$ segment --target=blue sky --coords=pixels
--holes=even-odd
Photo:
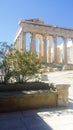
[[[45,22],[45,23],[53,25],[66,27],[69,28],[73,28],[73,0],[0,0],[0,41],[5,41],[9,43],[13,43],[13,40],[15,35],[18,28],[18,24],[19,20],[25,18],[23,19],[34,18],[42,18]]]

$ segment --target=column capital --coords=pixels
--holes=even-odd
[[[50,40],[51,38],[51,36],[47,36],[47,40]]]
[[[63,41],[67,41],[67,37],[62,37]]]
[[[39,34],[35,35],[39,38],[42,38],[43,36]]]
[[[56,34],[51,36],[54,38],[57,38],[59,36]]]
[[[30,35],[34,35],[35,37],[36,33],[30,32]]]
[[[45,34],[44,33],[43,38],[47,38],[47,35]]]
[[[21,30],[20,35],[25,35],[27,33],[23,31],[22,32]]]
[[[52,39],[57,39],[58,35],[56,34],[51,36],[54,38]]]

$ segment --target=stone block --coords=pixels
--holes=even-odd
[[[56,84],[57,94],[58,94],[57,105],[60,106],[68,106],[68,96],[69,92],[68,94],[69,91],[68,90],[70,86],[69,84]]]

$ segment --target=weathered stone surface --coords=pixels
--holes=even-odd
[[[21,49],[24,51],[26,51],[26,34],[28,34],[29,32],[30,36],[31,36],[29,41],[30,41],[29,45],[30,47],[30,51],[35,52],[36,52],[36,44],[38,44],[38,46],[39,46],[37,51],[38,55],[39,58],[41,62],[51,63],[55,62],[53,63],[61,63],[61,62],[65,64],[69,63],[68,62],[69,58],[68,60],[67,50],[68,46],[67,45],[67,38],[71,38],[73,43],[73,29],[70,29],[61,27],[53,26],[45,24],[43,20],[38,18],[39,19],[24,19],[19,22],[19,29],[15,37],[14,42],[14,47],[20,51],[21,51]],[[62,48],[58,47],[57,42],[57,38],[60,37],[63,39],[63,43],[62,50],[59,50]],[[42,40],[40,44],[39,39],[38,39],[36,43],[36,37],[37,39],[39,35],[40,36],[42,37]],[[50,44],[52,42],[50,38],[51,36],[53,39],[53,41],[54,47],[51,47]],[[70,60],[69,62],[73,63],[73,60]],[[71,45],[71,51],[73,47]],[[62,57],[60,57],[61,55],[62,52]],[[73,57],[73,54],[70,55]],[[40,48],[41,46],[41,50]],[[71,59],[73,59],[72,57]],[[72,54],[72,51],[71,52]]]
[[[7,93],[0,94],[1,95],[3,96],[0,96],[0,112],[5,111],[12,111],[21,110],[30,109],[39,108],[48,107],[63,106],[68,106],[68,88],[71,86],[68,84],[56,84],[56,91],[53,91],[49,92],[48,90],[44,91],[46,90],[42,91],[29,91],[25,92],[23,91],[19,93],[9,93],[5,94]]]
[[[69,84],[58,84],[56,85],[58,96],[57,102],[58,106],[68,106],[68,90],[70,86]]]
[[[73,70],[73,64],[67,64],[63,66],[63,70]]]
[[[11,95],[8,96],[0,97],[0,112],[5,111],[12,111],[21,110],[30,109],[39,108],[48,107],[52,107],[57,106],[57,93],[55,92],[50,92],[46,91],[48,92],[38,93],[34,93],[34,92],[22,95],[21,93],[21,95],[17,94],[19,95],[9,96]]]

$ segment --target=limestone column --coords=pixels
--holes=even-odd
[[[17,41],[18,40],[14,41],[14,48],[17,49]]]
[[[50,35],[47,40],[48,40],[48,44],[47,48],[48,50],[47,55],[48,59],[47,59],[49,64],[50,62],[51,64],[51,46],[50,39]]]
[[[43,62],[46,63],[47,63],[47,37],[45,36],[43,36]]]
[[[16,49],[18,49],[18,43],[16,38]]]
[[[16,41],[17,45],[16,43],[16,49],[19,50],[19,39],[18,36]]]
[[[73,65],[73,38],[71,38],[72,42],[71,53],[71,61]]]
[[[54,42],[54,62],[57,63],[57,36],[53,36]]]
[[[42,62],[42,47],[43,43],[42,45],[43,40],[42,42],[42,36],[40,35],[38,35],[38,56],[41,62]]]
[[[25,32],[21,32],[20,35],[20,50],[26,51],[26,33]]]
[[[20,51],[20,37],[19,35],[17,41],[18,47],[18,51]]]
[[[67,64],[67,47],[66,38],[64,36],[63,41],[64,41],[63,44],[63,63],[66,64]]]
[[[34,33],[31,33],[30,38],[30,51],[32,52],[36,52],[36,47],[35,43],[36,37]]]

